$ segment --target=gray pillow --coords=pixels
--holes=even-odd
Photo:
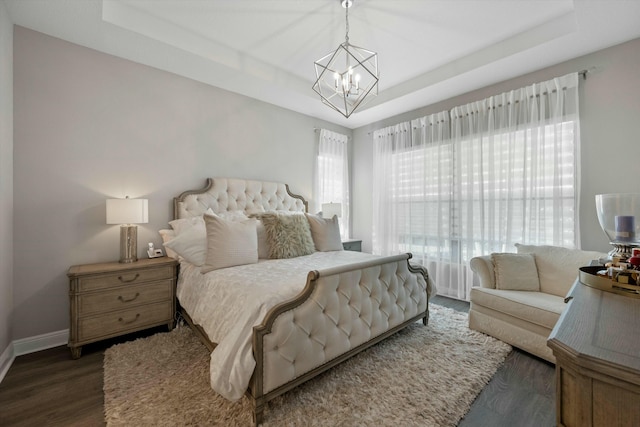
[[[491,257],[494,264],[494,269],[496,281],[496,289],[505,290],[536,291],[540,291],[540,285],[534,254],[493,253]]]
[[[332,218],[328,219],[319,217],[315,215],[305,214],[309,223],[314,244],[317,251],[336,251],[343,250],[339,226],[338,217],[334,215]]]

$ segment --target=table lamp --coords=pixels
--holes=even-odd
[[[333,218],[334,215],[340,218],[341,216],[342,211],[342,207],[341,203],[325,203],[323,204],[322,205],[322,217],[325,218]]]
[[[137,226],[132,224],[148,223],[148,199],[132,199],[128,198],[122,199],[107,199],[106,204],[106,220],[107,224],[120,224],[120,263],[131,263],[137,261]]]

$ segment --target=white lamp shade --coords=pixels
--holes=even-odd
[[[127,224],[148,223],[148,199],[132,199],[126,198],[124,199],[107,199],[106,204],[106,220],[107,224]]]
[[[325,218],[333,218],[334,215],[340,218],[341,216],[342,211],[342,207],[341,203],[324,203],[326,204],[322,204],[322,217]]]

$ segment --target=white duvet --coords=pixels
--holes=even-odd
[[[276,305],[299,294],[305,286],[308,273],[313,270],[319,270],[368,260],[378,256],[352,251],[335,251],[331,252],[317,252],[313,254],[290,259],[270,260],[260,260],[260,263],[216,270],[202,275],[200,268],[186,262],[182,262],[177,289],[177,298],[196,324],[200,325],[207,333],[210,340],[219,344],[211,354],[210,367],[210,379],[212,388],[227,399],[233,401],[240,399],[246,390],[255,367],[255,362],[252,352],[252,327],[260,324],[269,310]]]

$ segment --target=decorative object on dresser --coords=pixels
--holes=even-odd
[[[124,199],[108,199],[106,202],[106,224],[120,224],[120,263],[129,263],[137,261],[137,226],[132,224],[148,223],[148,199],[131,199],[127,197]]]
[[[241,179],[209,178],[204,189],[186,191],[174,200],[174,220],[169,223],[173,230],[161,230],[165,247],[173,249],[181,258],[177,293],[181,314],[210,350],[210,383],[214,390],[232,402],[248,394],[254,407],[254,423],[260,425],[267,402],[324,372],[419,320],[427,325],[429,296],[435,291],[425,268],[409,264],[411,254],[382,257],[342,249],[335,221],[313,217],[315,241],[307,215],[307,203],[302,197],[292,194],[285,184]],[[206,262],[212,249],[226,255],[224,268]],[[217,239],[216,223],[231,233],[224,239]],[[180,240],[191,242],[185,245],[172,243]],[[292,253],[289,242],[299,249]],[[336,237],[320,236],[324,231]]]
[[[361,246],[362,240],[354,239],[347,239],[349,240],[344,240],[342,241],[343,249],[349,251],[354,251],[361,252]]]
[[[632,249],[640,246],[640,193],[618,193],[616,194],[600,194],[595,196],[596,209],[599,222],[601,227],[609,239],[610,243],[614,248],[609,253],[610,260],[615,257],[624,262],[632,256]]]
[[[415,323],[386,340],[364,351],[322,375],[269,402],[263,426],[455,426],[470,408],[472,403],[511,351],[509,345],[467,328],[467,314],[430,303],[430,319],[428,328]],[[104,413],[107,426],[174,425],[245,427],[251,424],[252,401],[248,395],[237,402],[229,402],[210,388],[207,373],[211,355],[189,328],[179,326],[169,333],[163,333],[113,346],[104,353]]]
[[[82,346],[89,343],[164,324],[171,330],[175,319],[175,290],[178,262],[168,257],[162,257],[126,264],[115,262],[72,266],[68,271],[70,306],[70,335],[68,345],[74,359],[80,358]]]
[[[607,427],[611,426],[630,427],[640,426],[640,300],[586,286],[577,279],[567,298],[567,307],[551,333],[548,344],[556,358],[556,409],[557,425],[561,427]],[[580,277],[585,273],[583,268]]]

